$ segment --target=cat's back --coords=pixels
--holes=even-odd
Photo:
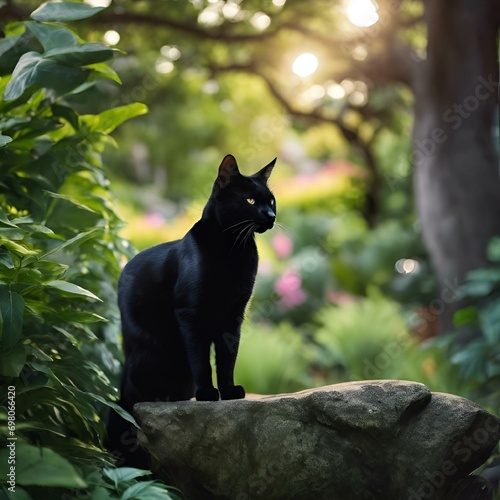
[[[136,297],[144,295],[161,294],[172,292],[180,276],[186,275],[188,271],[198,267],[199,261],[199,254],[189,231],[182,239],[163,243],[141,251],[126,264],[119,279],[118,290],[119,298],[132,295]]]
[[[172,289],[175,283],[178,271],[181,240],[162,243],[140,252],[129,261],[124,268],[119,279],[118,288],[118,300],[121,307],[129,305],[136,307],[142,306],[164,299],[166,294]]]
[[[155,278],[155,281],[161,278],[164,272],[170,268],[175,267],[180,239],[175,241],[162,243],[141,251],[132,258],[125,266],[120,277],[120,281],[119,285],[122,285],[124,281],[128,281],[131,279],[136,279],[141,280],[146,279]]]

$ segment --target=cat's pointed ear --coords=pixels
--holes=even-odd
[[[239,176],[240,174],[236,160],[233,155],[229,154],[224,157],[219,167],[217,180],[217,184],[221,187],[225,187],[235,176]]]
[[[277,160],[277,158],[274,158],[271,162],[254,175],[254,177],[260,178],[264,183],[266,183],[270,176]]]

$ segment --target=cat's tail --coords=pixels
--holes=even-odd
[[[107,417],[106,434],[104,444],[108,451],[117,459],[116,466],[122,466],[133,467],[141,469],[149,470],[151,466],[150,456],[139,446],[137,435],[137,428],[131,423],[122,418],[115,410],[110,409]],[[135,403],[142,400],[131,385],[128,380],[126,367],[122,376],[121,393],[121,398],[118,405],[131,414]]]

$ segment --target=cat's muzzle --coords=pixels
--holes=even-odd
[[[268,216],[265,222],[260,223],[255,231],[260,234],[261,234],[270,229],[274,226],[275,218],[275,216]]]

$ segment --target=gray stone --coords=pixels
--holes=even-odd
[[[157,475],[181,489],[188,500],[219,499],[250,500],[296,499],[315,500],[452,498],[463,480],[489,457],[500,437],[500,420],[479,406],[465,399],[447,394],[432,393],[422,384],[398,381],[372,381],[340,384],[295,393],[241,400],[205,402],[140,403],[134,409],[142,430],[139,434],[140,442],[154,458]]]

